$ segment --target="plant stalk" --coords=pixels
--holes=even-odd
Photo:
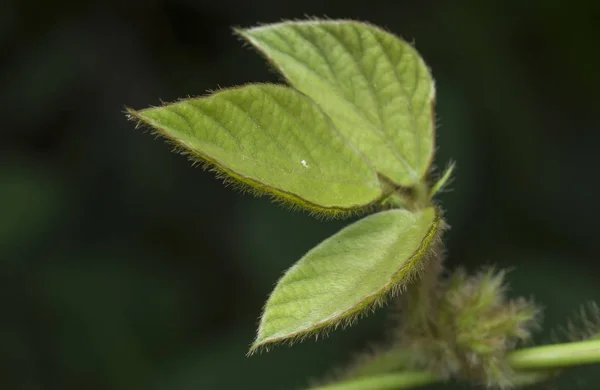
[[[515,351],[508,355],[508,363],[515,369],[525,370],[534,369],[547,369],[567,367],[586,364],[600,363],[600,340],[591,340],[561,344],[550,345],[528,348]]]
[[[591,340],[526,348],[514,351],[508,354],[507,359],[510,365],[517,373],[516,382],[517,386],[532,384],[546,379],[556,369],[587,364],[600,363],[600,340],[596,339]],[[370,361],[368,368],[361,372],[359,376],[352,379],[328,385],[312,388],[312,390],[359,390],[366,389],[393,390],[408,389],[441,382],[445,379],[430,371],[408,371],[383,373],[387,369],[404,365],[406,355],[399,352],[395,354],[390,352],[383,354],[381,358]],[[396,365],[391,364],[390,358],[399,357],[400,362]]]
[[[312,388],[312,390],[363,390],[368,389],[387,390],[408,389],[436,383],[442,380],[439,376],[427,371],[406,371],[397,373],[368,377],[362,377],[355,379],[328,385]]]

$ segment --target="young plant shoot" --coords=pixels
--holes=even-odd
[[[279,342],[291,342],[351,323],[394,295],[400,317],[390,344],[352,366],[342,378],[319,389],[404,389],[453,378],[489,387],[508,388],[547,380],[560,368],[576,364],[600,362],[600,342],[597,333],[575,343],[513,351],[519,343],[528,339],[537,322],[538,309],[529,300],[505,298],[504,273],[491,270],[469,277],[462,269],[445,278],[442,269],[443,246],[440,239],[445,226],[442,210],[433,197],[450,179],[455,167],[452,163],[436,183],[430,182],[435,146],[434,83],[428,67],[413,46],[381,28],[365,23],[347,20],[309,20],[272,24],[246,29],[234,29],[238,36],[256,49],[287,81],[289,85],[253,84],[220,90],[210,95],[141,110],[127,109],[129,117],[167,139],[177,150],[217,172],[219,176],[258,195],[268,194],[278,201],[320,216],[341,217],[360,213],[367,216],[347,226],[312,249],[284,274],[267,300],[250,354]],[[575,350],[583,356],[580,360],[566,355]],[[549,361],[552,352],[560,353],[562,358]]]

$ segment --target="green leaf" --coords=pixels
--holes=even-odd
[[[250,353],[267,344],[285,340],[294,340],[328,328],[348,323],[369,309],[383,303],[389,292],[394,293],[411,281],[422,267],[438,234],[441,221],[439,213],[432,207],[414,213],[406,210],[392,210],[373,214],[346,227],[311,250],[284,274],[267,301],[259,326],[257,338],[251,348]]]
[[[218,171],[231,177],[261,193],[269,193],[283,200],[312,210],[329,213],[336,213],[355,210],[366,206],[381,198],[382,190],[376,173],[359,151],[342,136],[329,119],[311,99],[288,87],[264,84],[224,90],[207,97],[185,100],[159,107],[137,111],[129,110],[130,114],[170,140],[193,158],[206,162]]]
[[[372,163],[377,171],[399,185],[410,187],[421,182],[428,171],[434,152],[434,128],[433,107],[435,88],[429,70],[417,52],[412,46],[395,36],[372,25],[351,21],[315,21],[304,22],[285,22],[236,31],[266,56],[293,86],[316,101],[331,118],[337,127]]]

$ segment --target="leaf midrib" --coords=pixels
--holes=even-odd
[[[377,298],[389,293],[396,286],[401,283],[394,283],[398,276],[404,269],[407,263],[412,263],[418,255],[425,256],[424,249],[425,245],[431,242],[433,233],[438,230],[441,219],[439,212],[434,210],[434,218],[422,239],[416,249],[407,259],[404,263],[392,276],[388,282],[374,292],[357,301],[355,304],[345,310],[336,312],[327,318],[316,323],[311,328],[304,328],[293,333],[282,336],[263,338],[259,343],[254,345],[251,349],[255,349],[267,343],[271,343],[304,336],[310,334],[311,331],[316,331],[320,329],[336,323],[335,319],[345,314],[347,314],[338,320],[342,321],[347,320],[356,310],[364,305],[371,305],[377,303]],[[395,248],[400,242],[400,238],[393,245]],[[259,329],[259,333],[262,326],[263,322],[262,320]]]
[[[378,127],[367,118],[363,110],[354,102],[346,97],[339,89],[339,82],[330,62],[324,55],[320,55],[328,66],[330,72],[337,81],[338,85],[333,84],[295,56],[280,50],[271,44],[268,44],[270,49],[292,60],[327,85],[329,85],[338,97],[355,109],[364,122],[368,124],[368,128],[382,139],[390,151],[395,155],[397,159],[405,168],[408,174],[413,181],[417,181],[420,179],[418,170],[421,158],[421,147],[420,143],[416,141],[417,155],[417,170],[413,167],[400,155],[398,150],[383,127],[383,117],[380,104],[376,104],[378,112],[377,116],[382,128]],[[396,79],[396,83],[400,85],[408,103],[412,125],[414,138],[417,141],[420,133],[414,113],[414,109],[411,98],[403,83],[400,82],[399,76],[397,70],[393,65],[378,37],[372,34],[385,56],[388,63],[393,70]],[[368,86],[371,97],[376,96],[372,85],[364,72],[364,70],[339,38],[323,27],[324,23],[307,24],[318,27],[337,41],[344,50],[352,59],[355,63],[356,67]],[[310,44],[320,53],[322,53],[321,49],[306,37],[298,32],[294,27],[289,30],[294,31],[299,37]],[[277,31],[277,36],[290,47],[289,41]],[[286,76],[286,72],[280,67],[276,65],[282,74]],[[248,35],[251,41],[256,40],[250,35]],[[374,102],[379,103],[379,101],[376,97]],[[417,65],[416,72],[419,72]],[[256,45],[260,49],[260,45]]]

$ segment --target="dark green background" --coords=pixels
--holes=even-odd
[[[28,1],[5,0],[0,7],[0,317],[0,389],[182,389],[297,389],[344,363],[368,341],[380,338],[385,310],[323,341],[278,348],[264,355],[245,358],[264,299],[281,273],[311,247],[348,222],[325,222],[225,188],[210,173],[201,171],[125,119],[123,105],[139,108],[240,83],[279,80],[260,57],[232,36],[229,26],[247,26],[307,15],[356,18],[380,24],[414,43],[433,70],[438,85],[438,167],[455,158],[458,164],[453,191],[441,196],[451,228],[447,235],[449,268],[463,264],[473,271],[490,263],[511,268],[512,293],[534,297],[546,310],[541,342],[550,340],[549,331],[585,301],[600,300],[599,230],[600,206],[600,116],[598,110],[600,83],[600,7],[597,1],[502,0],[481,2],[340,0],[197,1],[191,0]],[[599,389],[598,367],[584,369],[548,387],[554,389]]]

